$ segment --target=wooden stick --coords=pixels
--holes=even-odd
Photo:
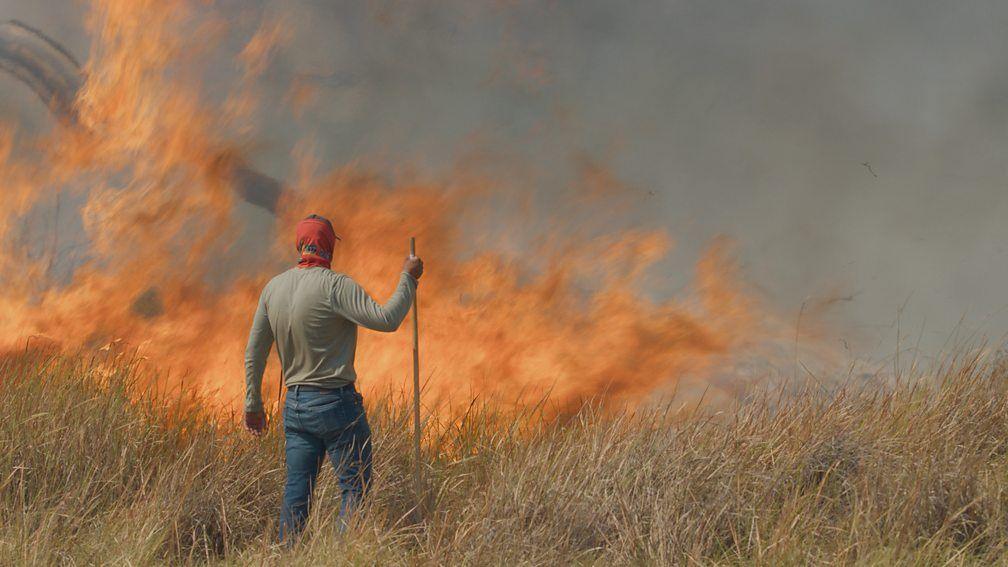
[[[413,398],[414,428],[414,483],[416,510],[415,515],[420,518],[422,503],[421,456],[420,447],[422,431],[420,412],[420,389],[419,356],[418,304],[416,292],[413,301],[413,382],[414,394]],[[415,257],[415,238],[411,236],[409,244],[411,257]]]

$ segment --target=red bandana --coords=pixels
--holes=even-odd
[[[335,241],[338,239],[329,223],[317,218],[308,218],[299,223],[296,230],[297,238],[297,249],[300,253],[299,268],[320,267],[330,268]]]

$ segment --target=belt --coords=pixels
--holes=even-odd
[[[343,386],[336,388],[326,388],[308,385],[304,385],[298,384],[287,387],[288,391],[292,391],[296,393],[303,391],[308,392],[320,392],[324,393],[329,392],[338,392],[347,389],[354,390],[354,382],[351,382]]]

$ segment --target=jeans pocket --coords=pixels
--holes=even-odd
[[[315,409],[319,426],[318,435],[326,437],[339,434],[349,427],[352,421],[352,412],[347,399],[340,399]]]
[[[292,417],[295,410],[293,408],[295,404],[289,396],[282,406],[280,420],[285,430],[286,429],[292,426],[291,423]]]

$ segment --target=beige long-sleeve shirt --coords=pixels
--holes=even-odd
[[[308,385],[326,388],[337,388],[357,380],[354,365],[358,326],[378,331],[391,332],[397,329],[410,309],[418,281],[403,271],[396,289],[385,305],[378,304],[349,276],[320,267],[293,268],[274,277],[264,288],[255,314],[245,355],[246,390],[245,411],[262,411],[261,384],[268,354],[275,341],[286,385]]]

